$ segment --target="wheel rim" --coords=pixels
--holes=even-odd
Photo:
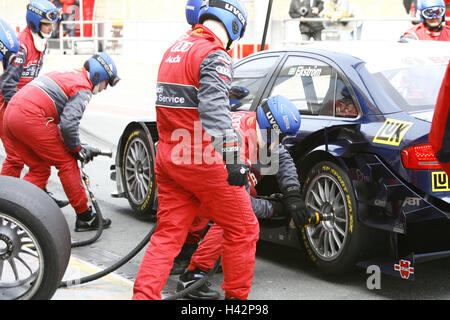
[[[329,217],[326,221],[322,221],[318,224],[308,226],[306,230],[307,239],[316,255],[320,258],[326,261],[331,261],[337,258],[342,252],[348,237],[349,227],[349,215],[346,195],[339,182],[336,178],[327,174],[320,174],[312,180],[307,191],[305,204],[309,207],[318,212]]]
[[[151,169],[149,153],[144,141],[140,138],[135,138],[130,144],[126,152],[125,163],[124,165],[125,169],[125,179],[129,197],[134,203],[139,204],[143,203],[146,199],[149,191],[151,179]]]
[[[7,215],[0,212],[0,300],[28,299],[34,296],[41,284],[44,271],[44,261],[42,251],[40,246],[34,235],[30,232],[28,228],[19,221]]]

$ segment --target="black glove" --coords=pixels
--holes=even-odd
[[[84,144],[82,144],[81,148],[78,152],[77,155],[77,159],[85,163],[87,163],[93,160],[94,156],[96,156],[100,151],[101,150],[88,146],[90,145]]]
[[[272,218],[278,219],[285,218],[289,215],[288,214],[285,209],[285,207],[282,201],[278,200],[269,200],[269,201],[272,205],[272,206],[273,211],[271,219]]]
[[[222,148],[222,153],[223,159],[226,165],[226,168],[228,172],[228,176],[227,180],[230,186],[243,186],[247,185],[248,181],[248,173],[251,167],[240,160],[239,143],[235,142],[231,147],[227,147],[225,143]]]
[[[286,192],[284,194],[283,202],[287,211],[290,215],[294,221],[294,222],[297,227],[301,227],[305,226],[309,224],[310,215],[306,207],[301,195],[299,187],[295,186],[296,187],[288,187]]]
[[[226,164],[226,168],[228,172],[228,176],[227,180],[230,186],[242,186],[247,185],[248,181],[248,178],[249,166],[245,164],[241,163],[237,163],[233,164]]]

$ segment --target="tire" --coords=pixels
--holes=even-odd
[[[360,259],[368,254],[373,242],[372,231],[357,220],[356,212],[363,209],[358,207],[354,189],[346,172],[339,166],[333,162],[325,161],[319,163],[312,168],[308,174],[304,184],[303,192],[306,206],[318,211],[322,214],[326,213],[330,216],[330,220],[320,222],[316,225],[311,225],[301,229],[301,240],[308,255],[313,263],[320,269],[326,273],[335,274],[343,273],[351,270]]]
[[[156,190],[156,186],[154,170],[154,159],[155,155],[154,148],[151,147],[149,138],[142,129],[134,129],[128,136],[122,154],[122,171],[123,183],[126,197],[135,215],[140,219],[147,219],[155,214],[153,208],[153,204],[155,200]]]
[[[57,289],[66,270],[71,255],[71,241],[69,227],[60,209],[46,193],[32,184],[16,178],[0,176],[0,271],[0,299],[46,300],[50,299]]]

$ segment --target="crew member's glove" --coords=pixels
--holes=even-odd
[[[288,214],[285,209],[285,207],[282,201],[278,200],[269,200],[272,206],[273,211],[272,214],[271,218],[279,219],[284,218],[285,218],[289,215]]]
[[[248,181],[248,178],[249,166],[245,164],[241,163],[236,163],[232,164],[226,164],[226,168],[228,172],[228,176],[227,180],[230,186],[243,186],[247,185]]]
[[[287,191],[284,194],[283,202],[287,211],[290,215],[294,221],[295,225],[298,227],[303,227],[309,224],[310,215],[301,196],[300,189],[298,186],[287,187]]]
[[[228,176],[227,180],[230,186],[243,186],[247,185],[248,181],[248,174],[250,166],[242,162],[240,158],[240,146],[239,137],[235,140],[230,142],[226,142],[222,144],[222,153],[223,159],[226,165],[226,168],[228,172]]]
[[[97,149],[89,146],[90,145],[84,144],[82,144],[81,148],[78,152],[76,156],[77,159],[85,163],[87,163],[93,160],[94,156],[95,156],[101,151]]]

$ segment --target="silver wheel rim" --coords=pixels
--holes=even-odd
[[[140,138],[134,138],[131,142],[125,156],[125,161],[124,165],[125,169],[125,180],[129,196],[134,203],[139,204],[143,203],[146,200],[151,180],[151,169],[149,153],[144,141]]]
[[[346,196],[339,182],[335,177],[328,174],[320,174],[312,180],[307,191],[305,204],[314,210],[330,217],[328,221],[322,221],[318,224],[308,226],[306,230],[307,239],[312,249],[319,258],[326,261],[331,261],[336,259],[342,252],[348,237],[349,217]]]
[[[0,300],[28,299],[34,296],[41,284],[44,272],[44,261],[42,251],[40,246],[34,235],[30,232],[28,228],[19,221],[1,212],[0,213]]]

